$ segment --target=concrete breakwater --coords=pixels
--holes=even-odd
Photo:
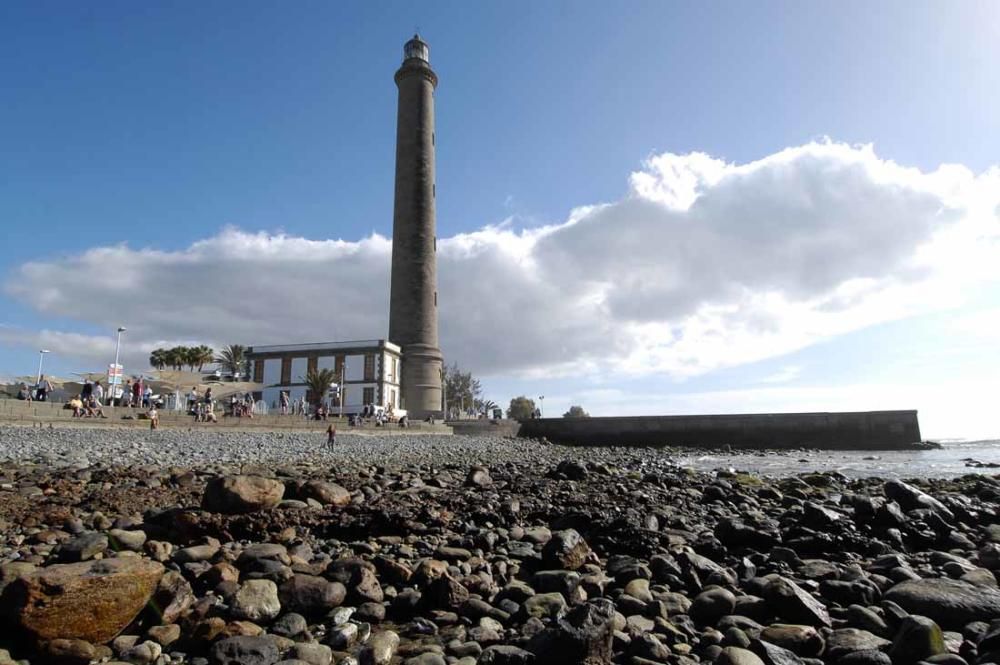
[[[814,448],[852,450],[887,450],[912,448],[922,440],[916,410],[893,411],[661,416],[571,418],[550,418],[527,420],[521,424],[519,436],[533,438],[545,438],[554,442],[573,445],[647,445],[750,448]]]

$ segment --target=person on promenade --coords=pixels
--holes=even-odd
[[[105,392],[103,387],[99,381],[95,381],[93,389],[93,396],[97,401],[98,403],[103,404],[105,395]]]
[[[280,391],[280,411],[281,415],[289,415],[289,397],[287,391]]]
[[[145,387],[143,394],[143,405],[145,408],[149,408],[152,396],[152,390],[148,383]]]
[[[127,407],[132,407],[132,397],[133,393],[132,384],[132,380],[128,379],[122,393],[121,398],[121,405]]]
[[[93,393],[93,384],[88,378],[84,383],[81,394],[81,398],[85,403],[88,402]]]
[[[36,386],[36,399],[39,401],[47,401],[47,397],[52,388],[51,383],[46,379],[45,375],[40,375],[39,380]]]
[[[137,408],[141,407],[142,403],[143,389],[143,383],[141,375],[132,386],[133,393],[132,396],[132,402],[135,406]]]
[[[202,421],[207,422],[218,423],[218,419],[214,412],[213,403],[209,402],[204,405],[204,410],[202,414]]]
[[[189,413],[193,413],[197,404],[199,400],[199,394],[197,386],[193,386],[187,397],[187,405]]]
[[[84,408],[83,403],[79,395],[75,395],[67,404],[67,408],[72,410],[72,417],[84,417]]]
[[[20,400],[29,402],[33,401],[32,398],[32,391],[28,387],[28,386],[25,382],[21,382],[17,395],[17,399]]]
[[[336,440],[336,429],[335,424],[331,422],[326,431],[328,436],[327,443],[327,448],[331,449],[335,446]]]
[[[147,417],[150,421],[150,429],[154,430],[158,429],[159,422],[159,418],[157,409],[153,405],[146,413]]]
[[[86,403],[86,415],[89,417],[94,417],[107,418],[103,411],[103,409],[100,401],[92,394],[88,401]]]

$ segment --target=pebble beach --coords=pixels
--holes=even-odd
[[[476,663],[738,665],[969,665],[1000,662],[1000,481],[987,470],[922,478],[856,477],[808,468],[772,476],[722,464],[718,469],[695,469],[676,451],[616,448],[571,448],[522,439],[426,435],[400,436],[341,434],[332,450],[318,433],[6,427],[0,438],[0,663],[101,663],[472,665]]]

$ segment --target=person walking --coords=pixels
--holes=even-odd
[[[331,449],[335,446],[336,440],[336,429],[335,424],[331,422],[326,431],[328,436],[327,443],[327,448]]]
[[[103,387],[99,381],[95,381],[93,389],[92,394],[94,398],[98,403],[103,404],[105,395],[105,392]]]
[[[36,397],[37,401],[47,401],[47,397],[50,392],[52,387],[45,375],[40,375],[39,380],[36,386]]]
[[[289,397],[287,391],[280,391],[280,411],[281,415],[289,415]]]

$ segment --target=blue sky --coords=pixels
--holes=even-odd
[[[504,402],[515,394],[545,395],[549,414],[579,402],[594,413],[758,410],[762,409],[919,407],[927,436],[999,435],[1000,422],[981,415],[997,392],[997,280],[988,269],[955,273],[962,261],[934,261],[936,278],[915,285],[913,260],[929,245],[943,258],[936,216],[908,236],[923,207],[883,197],[903,188],[963,210],[988,196],[1000,149],[996,112],[1000,99],[1000,7],[991,2],[683,3],[149,3],[105,2],[98,5],[34,2],[0,6],[0,146],[0,222],[4,227],[0,370],[9,374],[32,373],[39,344],[59,346],[47,361],[57,374],[100,366],[112,330],[126,317],[138,356],[156,341],[264,342],[281,332],[247,323],[266,319],[268,282],[304,294],[309,280],[296,277],[296,243],[268,239],[345,240],[351,260],[331,249],[331,277],[355,264],[368,280],[338,279],[295,310],[307,316],[319,297],[332,321],[313,334],[379,336],[384,313],[362,314],[385,300],[377,268],[385,249],[364,239],[391,235],[396,69],[404,41],[419,28],[441,80],[437,95],[438,233],[451,243],[456,285],[471,280],[460,256],[485,225],[506,225],[476,240],[497,270],[475,273],[479,291],[452,289],[453,334],[444,353],[485,376],[490,396]],[[629,251],[583,232],[603,228],[621,242],[639,225],[634,198],[667,201],[636,189],[635,172],[666,183],[675,171],[649,165],[658,155],[691,153],[774,172],[718,204],[763,227],[758,239],[768,248],[777,218],[843,250],[830,261],[877,252],[816,285],[811,269],[793,273],[750,265],[730,274],[686,272],[691,288],[651,288],[667,278],[659,266],[601,292],[603,320],[581,316],[579,328],[543,317],[546,303],[595,299],[558,280],[605,260],[582,252],[593,245]],[[830,311],[820,300],[854,287],[853,278],[935,295],[898,311],[873,305],[798,327],[759,299],[777,292],[812,312]],[[872,147],[872,154],[806,151],[790,160],[799,182],[826,187],[815,225],[774,213],[774,201],[803,190],[768,190],[785,172],[766,160],[788,148],[830,144]],[[557,229],[537,241],[537,256],[566,268],[538,288],[554,301],[523,302],[503,262],[539,230]],[[735,329],[766,314],[782,334],[729,339],[719,349],[700,339],[690,317],[726,305],[741,313]],[[499,313],[540,306],[539,316],[526,315],[524,344],[551,352],[519,363],[509,339],[492,340],[491,300]],[[824,174],[856,159],[868,176],[893,163],[901,169],[862,190]],[[997,219],[979,217],[977,230],[965,236],[988,265]],[[182,316],[187,306],[193,321],[157,332],[149,313],[156,308]],[[944,192],[942,163],[964,168],[962,193]],[[680,218],[669,214],[642,236],[684,245],[687,234],[655,235]],[[215,318],[211,308],[236,289],[242,309]],[[698,172],[700,197],[719,183],[688,159],[679,170]],[[228,272],[205,272],[206,254],[230,252]],[[600,204],[609,206],[574,225],[572,210]],[[291,251],[268,278],[261,257]],[[865,231],[898,213],[900,226],[866,236]],[[631,337],[596,334],[625,322],[634,330]],[[105,280],[135,286],[109,298]],[[683,308],[658,311],[665,301],[690,300]],[[810,261],[824,277],[830,270],[820,255]],[[773,198],[758,212],[760,186]],[[118,247],[95,258],[85,253],[99,247]],[[760,263],[790,259],[764,252]],[[627,313],[616,294],[642,311]],[[837,205],[856,197],[859,211]],[[684,362],[673,357],[685,338]],[[152,268],[165,254],[168,267]]]

